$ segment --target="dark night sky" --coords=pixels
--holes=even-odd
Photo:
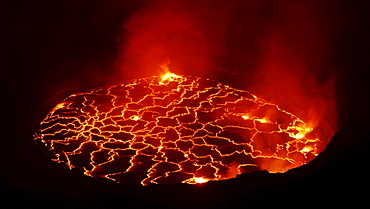
[[[217,182],[210,182],[204,185],[158,185],[146,187],[139,185],[122,185],[106,180],[89,178],[76,171],[69,171],[66,166],[51,162],[41,147],[33,142],[33,135],[38,124],[53,106],[68,95],[87,90],[103,85],[119,83],[119,78],[104,70],[110,67],[117,55],[117,37],[125,34],[121,27],[131,13],[146,4],[134,1],[79,1],[40,1],[1,3],[1,78],[1,113],[4,119],[1,124],[1,155],[0,184],[2,189],[0,201],[3,208],[23,207],[68,208],[90,207],[99,208],[119,207],[124,208],[174,208],[230,208],[262,205],[281,206],[298,204],[302,205],[341,204],[348,201],[352,204],[365,202],[366,185],[369,181],[367,176],[369,128],[369,91],[366,73],[370,68],[368,6],[364,1],[338,1],[339,7],[344,11],[342,19],[350,23],[342,33],[332,38],[337,40],[336,48],[339,52],[336,59],[340,76],[336,89],[341,127],[335,135],[325,151],[309,164],[283,174],[270,174],[263,172],[244,174],[235,179]]]

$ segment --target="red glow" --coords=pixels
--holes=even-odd
[[[128,83],[73,95],[55,108],[43,122],[38,138],[56,154],[55,161],[67,163],[70,168],[77,167],[85,170],[85,175],[107,178],[121,182],[135,182],[144,184],[181,182],[193,184],[233,178],[242,173],[257,170],[267,170],[271,172],[283,172],[307,163],[326,147],[337,128],[336,105],[334,95],[335,78],[331,64],[333,53],[329,40],[335,35],[336,27],[335,19],[337,12],[333,1],[311,1],[307,2],[281,1],[233,1],[229,4],[222,1],[179,1],[160,0],[148,2],[124,24],[125,35],[121,46],[123,50],[117,60],[120,75],[126,79],[145,77]],[[193,75],[215,80],[228,81],[231,85],[235,79],[236,88],[210,82]],[[216,91],[215,95],[199,96],[202,91],[209,92]],[[245,108],[238,100],[251,102]],[[239,89],[250,89],[254,95]],[[175,69],[175,73],[169,73],[168,67]],[[165,75],[161,77],[147,77],[154,75]],[[232,99],[225,103],[222,99]],[[212,105],[206,102],[215,100]]]
[[[90,92],[72,95],[54,108],[41,124],[36,140],[40,141],[53,152],[55,161],[65,163],[71,168],[84,169],[86,175],[111,179],[120,182],[135,182],[147,185],[154,183],[184,183],[195,184],[234,178],[239,174],[259,170],[267,170],[271,172],[283,172],[307,163],[323,150],[325,145],[317,136],[313,128],[292,114],[244,90],[240,90],[204,79],[167,73],[160,77],[151,77],[134,80],[126,84],[97,89]]]
[[[224,75],[232,75],[239,78],[239,82],[246,83],[241,88],[250,90],[258,96],[277,104],[290,112],[294,112],[313,127],[318,128],[318,133],[324,140],[329,140],[337,129],[336,99],[334,95],[335,77],[332,61],[335,54],[330,43],[341,25],[339,12],[335,2],[330,0],[324,2],[316,0],[307,2],[282,0],[269,2],[236,0],[236,1],[180,1],[160,0],[148,2],[146,6],[134,13],[130,20],[124,24],[125,33],[122,46],[124,50],[118,60],[121,75],[126,78],[144,77],[162,73],[160,66],[170,60],[170,69],[176,69],[177,74],[195,75],[217,80]],[[130,73],[135,71],[135,77]]]

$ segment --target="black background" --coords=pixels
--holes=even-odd
[[[120,1],[117,7],[106,7],[100,1],[36,1],[1,3],[1,108],[1,158],[0,179],[1,189],[0,204],[6,208],[26,207],[57,208],[108,208],[112,207],[127,208],[216,208],[230,208],[266,205],[299,207],[303,206],[316,207],[324,204],[337,205],[348,203],[361,205],[366,202],[366,195],[368,187],[369,94],[367,72],[370,68],[368,6],[364,1],[338,1],[345,19],[351,23],[343,34],[338,34],[338,69],[341,75],[336,89],[341,127],[332,139],[326,150],[310,163],[306,165],[283,174],[270,174],[263,172],[244,174],[235,179],[198,185],[157,185],[146,187],[139,185],[122,185],[103,179],[95,179],[84,176],[79,171],[69,170],[65,166],[50,161],[40,145],[36,145],[33,140],[33,135],[38,124],[49,110],[68,95],[103,85],[118,83],[120,79],[103,69],[110,67],[117,54],[117,37],[125,32],[120,27],[131,13],[145,4],[137,1]],[[90,60],[97,60],[92,65]]]

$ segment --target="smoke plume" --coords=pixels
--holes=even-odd
[[[334,1],[291,1],[287,0],[277,1],[253,0],[244,1],[240,0],[225,1],[221,0],[206,0],[202,1],[190,0],[183,1],[158,0],[154,1],[145,1],[142,7],[134,13],[131,17],[123,26],[125,34],[120,40],[122,52],[117,62],[122,78],[133,78],[163,74],[163,65],[168,66],[170,71],[179,74],[184,74],[200,76],[225,82],[245,89],[292,112],[306,121],[313,127],[318,129],[319,133],[323,139],[329,140],[336,130],[337,117],[334,91],[335,83],[335,70],[333,62],[335,55],[334,43],[333,39],[340,28],[338,18],[340,13]]]

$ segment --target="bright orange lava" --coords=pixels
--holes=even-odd
[[[86,175],[111,179],[119,182],[148,184],[186,183],[195,184],[234,178],[239,174],[259,170],[266,170],[273,173],[285,171],[308,163],[325,147],[314,131],[301,120],[292,114],[246,91],[237,89],[199,77],[181,76],[171,73],[161,77],[156,76],[134,80],[128,83],[94,90],[90,92],[72,95],[56,106],[43,121],[35,139],[45,144],[55,156],[53,160],[67,164],[71,168],[83,169]]]

